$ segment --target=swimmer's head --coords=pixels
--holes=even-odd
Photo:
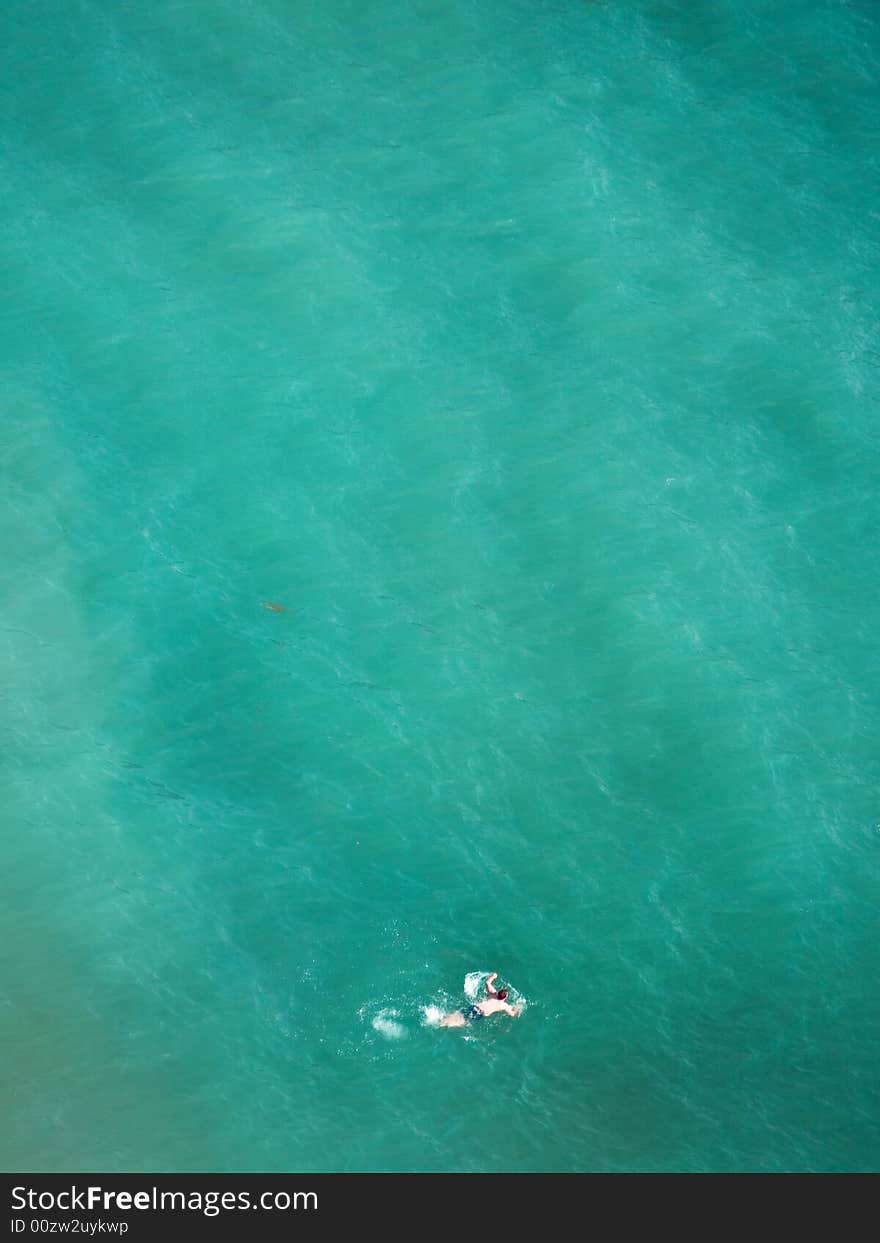
[[[506,989],[501,989],[497,991],[496,996],[498,1000],[505,1001],[509,995],[509,991]]]

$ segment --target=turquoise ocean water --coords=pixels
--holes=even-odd
[[[531,1171],[873,1170],[879,1167],[880,721],[878,10],[872,0],[638,0],[392,0],[376,7],[347,0],[28,0],[0,12],[0,541],[0,817],[0,1167],[10,1170]],[[424,1026],[423,1005],[462,1005],[465,973],[495,969],[528,1000],[524,1016],[457,1032]]]

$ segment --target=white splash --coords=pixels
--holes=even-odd
[[[474,1001],[483,991],[483,984],[486,978],[488,978],[489,972],[485,971],[472,971],[467,974],[464,981],[464,991],[469,1000]]]
[[[405,1028],[400,1023],[396,1021],[397,1011],[391,1010],[383,1010],[372,1019],[372,1027],[386,1039],[391,1040],[403,1038],[406,1034]]]
[[[444,1011],[441,1007],[431,1004],[422,1007],[424,1015],[424,1021],[426,1025],[437,1026],[444,1016]]]

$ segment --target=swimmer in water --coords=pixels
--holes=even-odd
[[[509,994],[507,989],[495,990],[494,985],[498,973],[494,972],[487,978],[485,986],[488,997],[465,1008],[447,1013],[439,1021],[438,1026],[453,1027],[461,1027],[494,1014],[503,1013],[515,1018],[521,1013],[521,1008],[512,1006],[507,1001]]]

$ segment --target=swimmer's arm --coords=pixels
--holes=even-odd
[[[493,972],[488,977],[485,982],[486,991],[490,996],[494,995],[494,990],[493,986],[494,982],[497,978],[498,972]]]
[[[512,1017],[518,1017],[521,1012],[521,1007],[514,1007],[505,1002],[506,1003],[500,1003],[503,1005],[505,1012],[509,1014]]]

